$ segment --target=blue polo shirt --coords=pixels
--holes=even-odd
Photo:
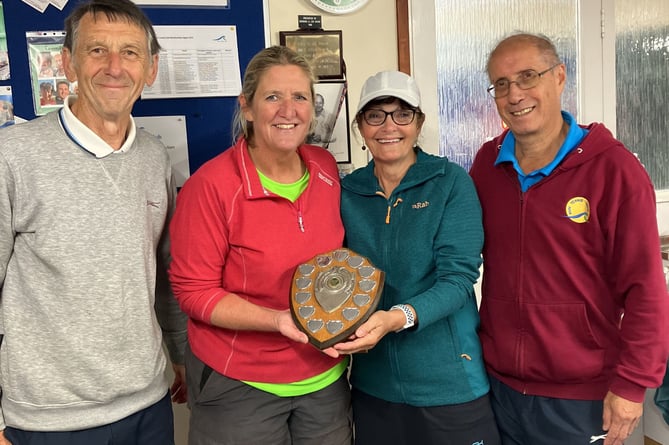
[[[566,138],[552,162],[542,168],[526,174],[520,169],[515,153],[515,146],[516,142],[515,137],[510,130],[504,139],[499,153],[494,165],[497,165],[503,162],[511,162],[518,175],[518,179],[523,192],[527,191],[531,186],[537,183],[542,179],[550,174],[564,159],[570,152],[578,146],[588,132],[587,130],[579,126],[571,114],[563,110],[561,113],[564,120],[569,126],[569,131]]]

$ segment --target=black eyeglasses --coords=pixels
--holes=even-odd
[[[379,109],[369,109],[364,111],[362,115],[366,123],[371,126],[382,126],[386,120],[388,115],[390,115],[393,122],[398,125],[403,126],[408,125],[413,122],[417,111],[410,109],[399,109],[389,112]]]
[[[516,79],[517,80],[512,81],[506,78],[502,78],[497,80],[487,88],[487,92],[494,98],[501,98],[507,96],[510,91],[511,84],[515,83],[521,90],[526,90],[537,86],[542,76],[560,65],[562,63],[558,63],[541,72],[530,69],[521,72]]]

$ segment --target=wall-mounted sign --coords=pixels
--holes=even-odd
[[[280,31],[280,44],[288,47],[305,57],[312,67],[315,75],[320,79],[343,79],[345,66],[343,61],[342,50],[342,30],[333,31],[319,30],[300,30],[298,31]]]

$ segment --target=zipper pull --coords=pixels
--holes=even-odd
[[[302,232],[304,233],[305,232],[303,222],[303,218],[301,212],[302,211],[298,211],[298,224],[301,231]]]

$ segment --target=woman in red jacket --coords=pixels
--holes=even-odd
[[[347,358],[328,356],[311,345],[292,320],[289,309],[289,296],[294,269],[317,254],[341,247],[344,233],[339,213],[340,189],[336,161],[325,149],[304,144],[314,116],[313,74],[307,62],[288,48],[276,46],[261,50],[247,66],[235,122],[238,137],[236,144],[204,165],[186,182],[177,199],[177,208],[171,224],[172,257],[170,278],[177,299],[189,318],[189,350],[186,356],[189,404],[191,408],[189,444],[351,444],[350,393],[346,376]]]

